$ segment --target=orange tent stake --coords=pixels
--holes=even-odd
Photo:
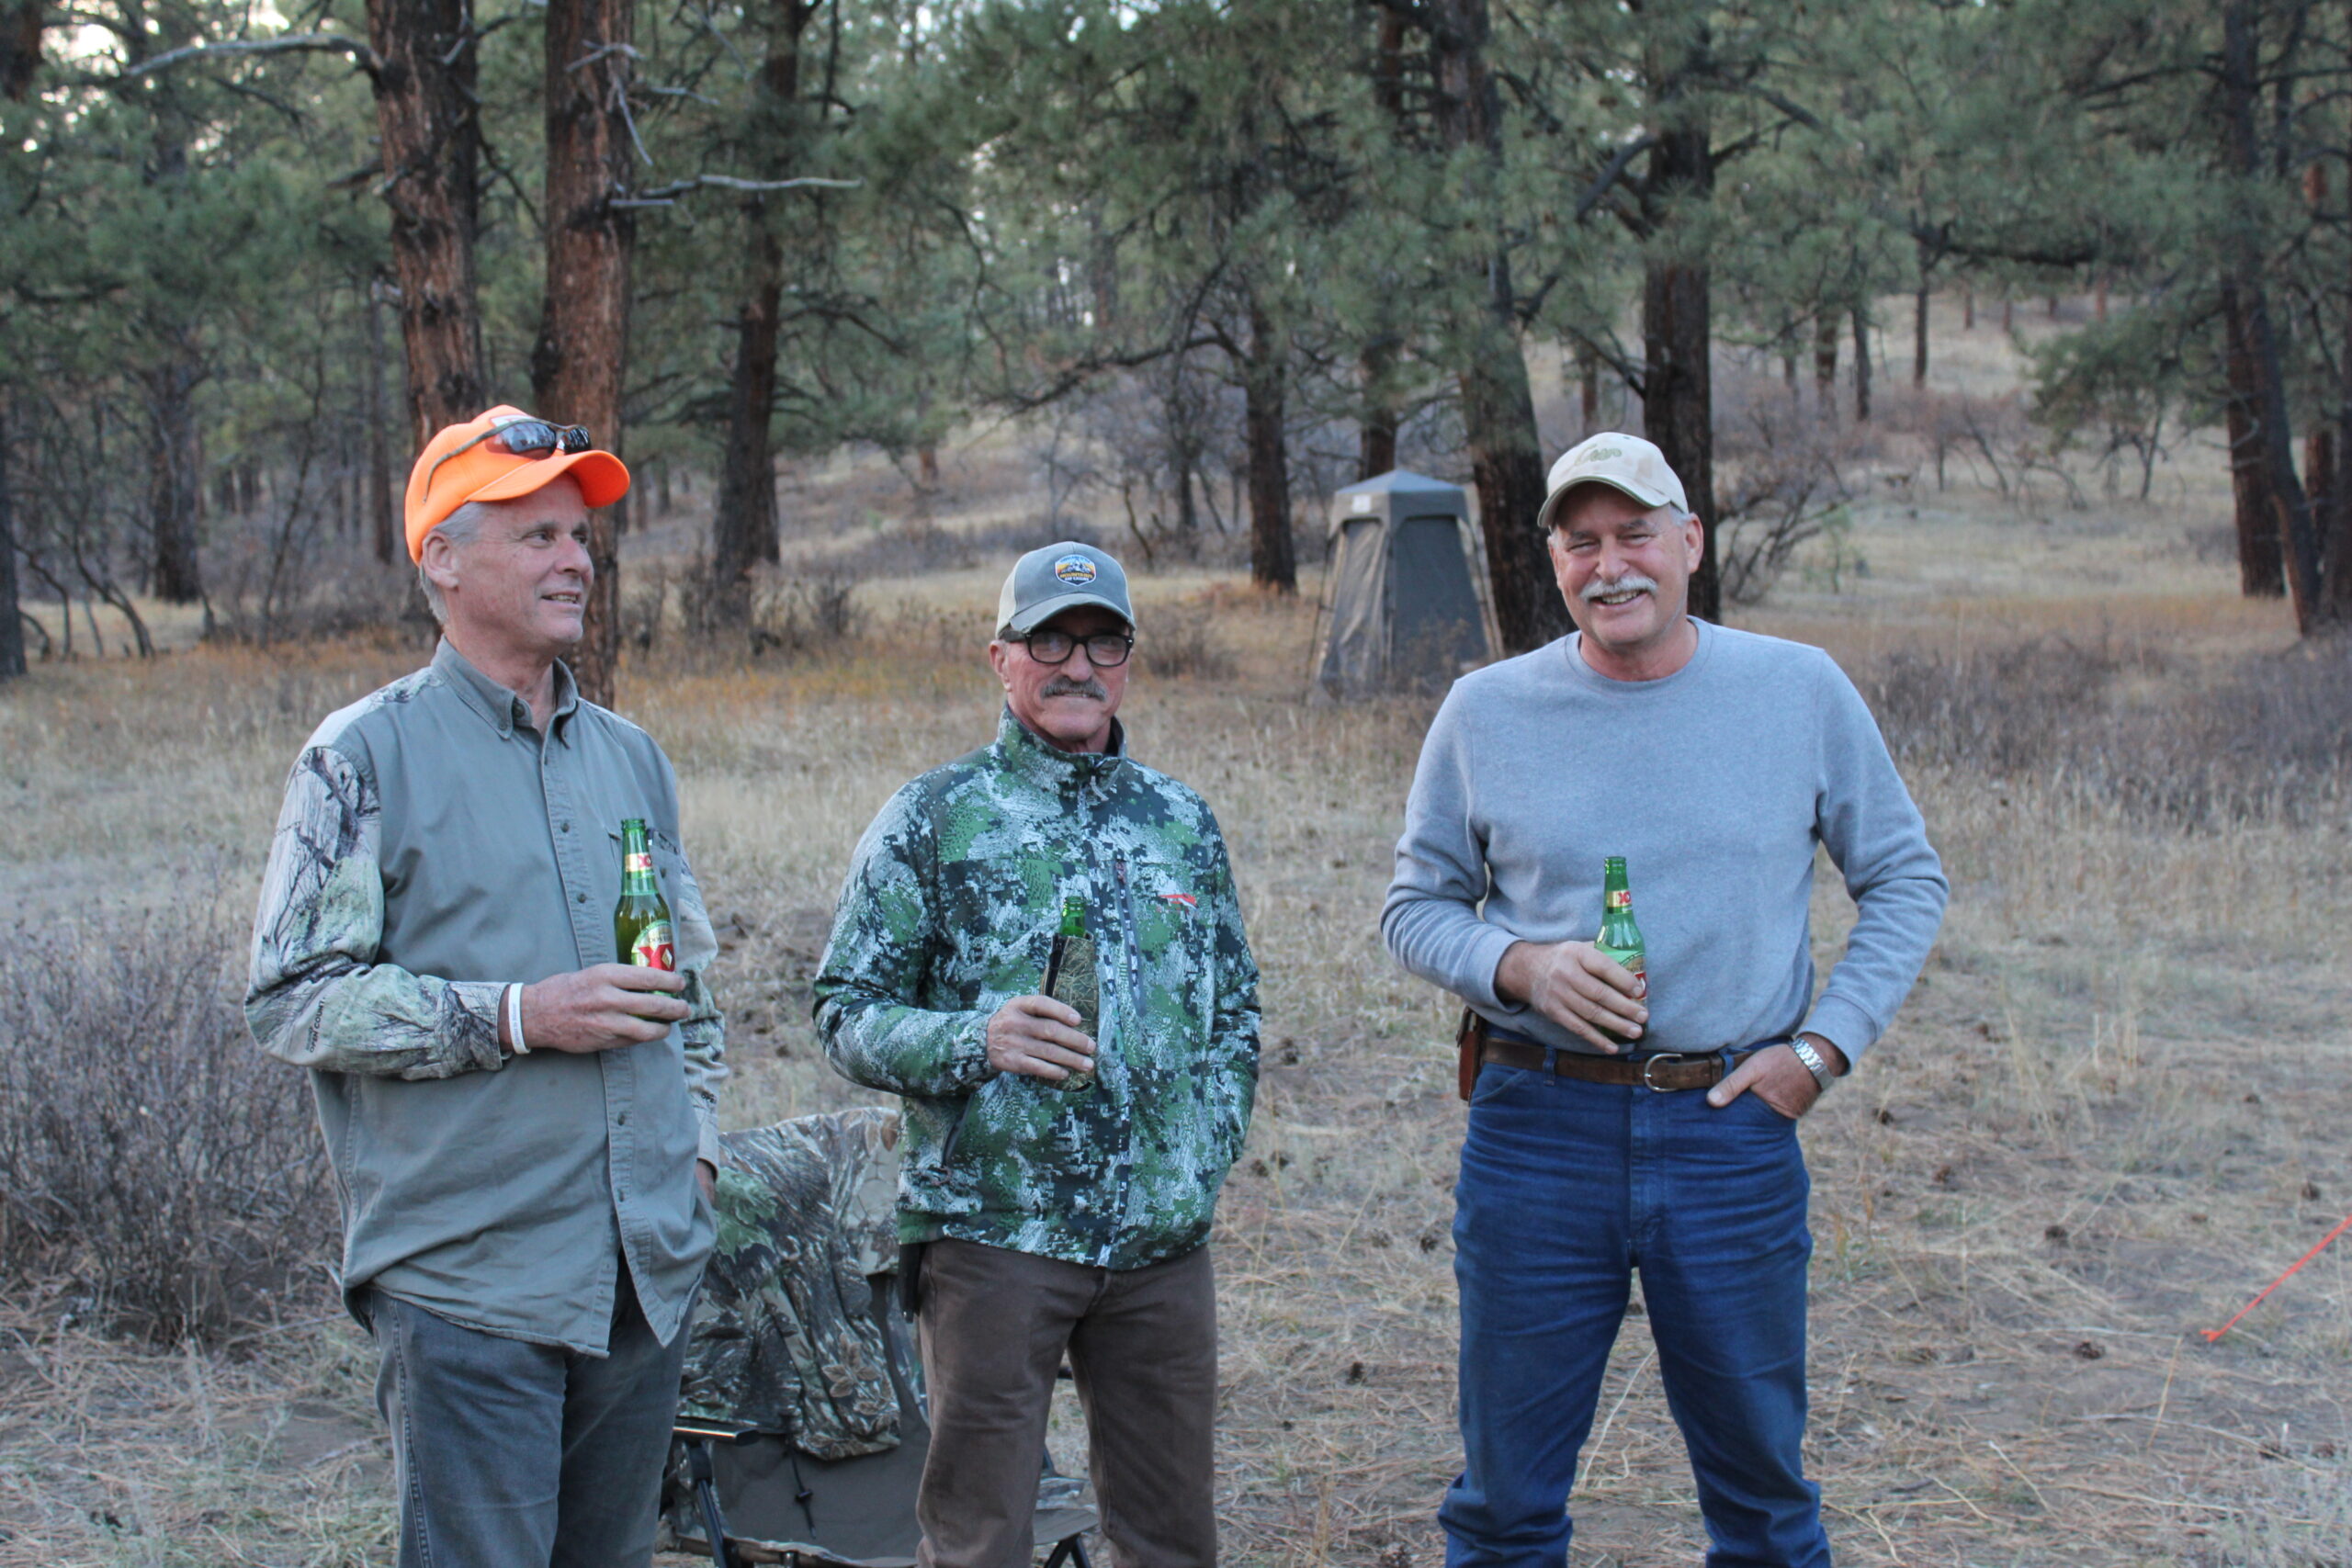
[[[2352,1215],[2332,1230],[2306,1253],[2268,1285],[2226,1323],[2219,1328],[2200,1331],[2209,1343],[2218,1340],[2288,1279],[2314,1258],[2340,1235],[2352,1227]]]

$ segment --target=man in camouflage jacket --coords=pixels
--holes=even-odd
[[[1257,1073],[1257,977],[1216,820],[1193,791],[1130,760],[1114,714],[1125,688],[1133,623],[1123,570],[1105,552],[1067,543],[1024,555],[1005,583],[989,654],[1008,703],[994,744],[915,779],[888,801],[856,849],[816,987],[817,1022],[835,1066],[856,1082],[905,1096],[899,1234],[910,1247],[933,1438],[919,1504],[925,1563],[941,1568],[1012,1568],[1024,1562],[1054,1377],[1067,1353],[1088,1411],[1091,1472],[1114,1561],[1125,1568],[1168,1568],[1213,1562],[1212,1437],[1216,1391],[1214,1280],[1206,1245],[1217,1191],[1246,1134]],[[1100,1023],[1091,1039],[1075,1010],[1038,993],[1064,899],[1079,899],[1098,961]]]

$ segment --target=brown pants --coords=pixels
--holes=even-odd
[[[1125,1272],[1085,1267],[950,1238],[927,1247],[919,1327],[933,1436],[918,1500],[923,1568],[1021,1568],[1033,1561],[1032,1524],[1055,1377],[1067,1350],[1088,1420],[1091,1474],[1114,1568],[1209,1568],[1216,1562],[1213,1437],[1217,1392],[1214,1272],[1206,1246],[1177,1258]]]

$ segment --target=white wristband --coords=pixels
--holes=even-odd
[[[530,1054],[523,1033],[521,1000],[524,987],[519,983],[507,987],[504,1002],[510,1048],[513,1055],[519,1055]]]

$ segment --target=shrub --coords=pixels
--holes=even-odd
[[[237,1002],[243,935],[215,912],[187,906],[65,927],[34,922],[0,956],[0,1283],[64,1292],[116,1328],[160,1342],[224,1339],[243,1325],[276,1317],[289,1294],[316,1301],[319,1268],[334,1255],[336,1218],[306,1075],[264,1057],[252,1042]]]
[[[1230,652],[1216,637],[1212,615],[1207,610],[1156,608],[1148,612],[1148,624],[1137,641],[1136,657],[1157,675],[1221,680],[1232,678],[1236,667]]]
[[[2180,695],[2181,682],[2136,682],[2130,677],[2160,671],[2165,660],[2154,649],[2035,638],[1983,649],[1894,653],[1858,681],[1897,758],[1959,767],[1996,777],[2042,776],[2125,807],[2143,818],[2198,829],[2258,820],[2313,822],[2339,810],[2352,778],[2352,643],[2335,638],[2245,661]]]

